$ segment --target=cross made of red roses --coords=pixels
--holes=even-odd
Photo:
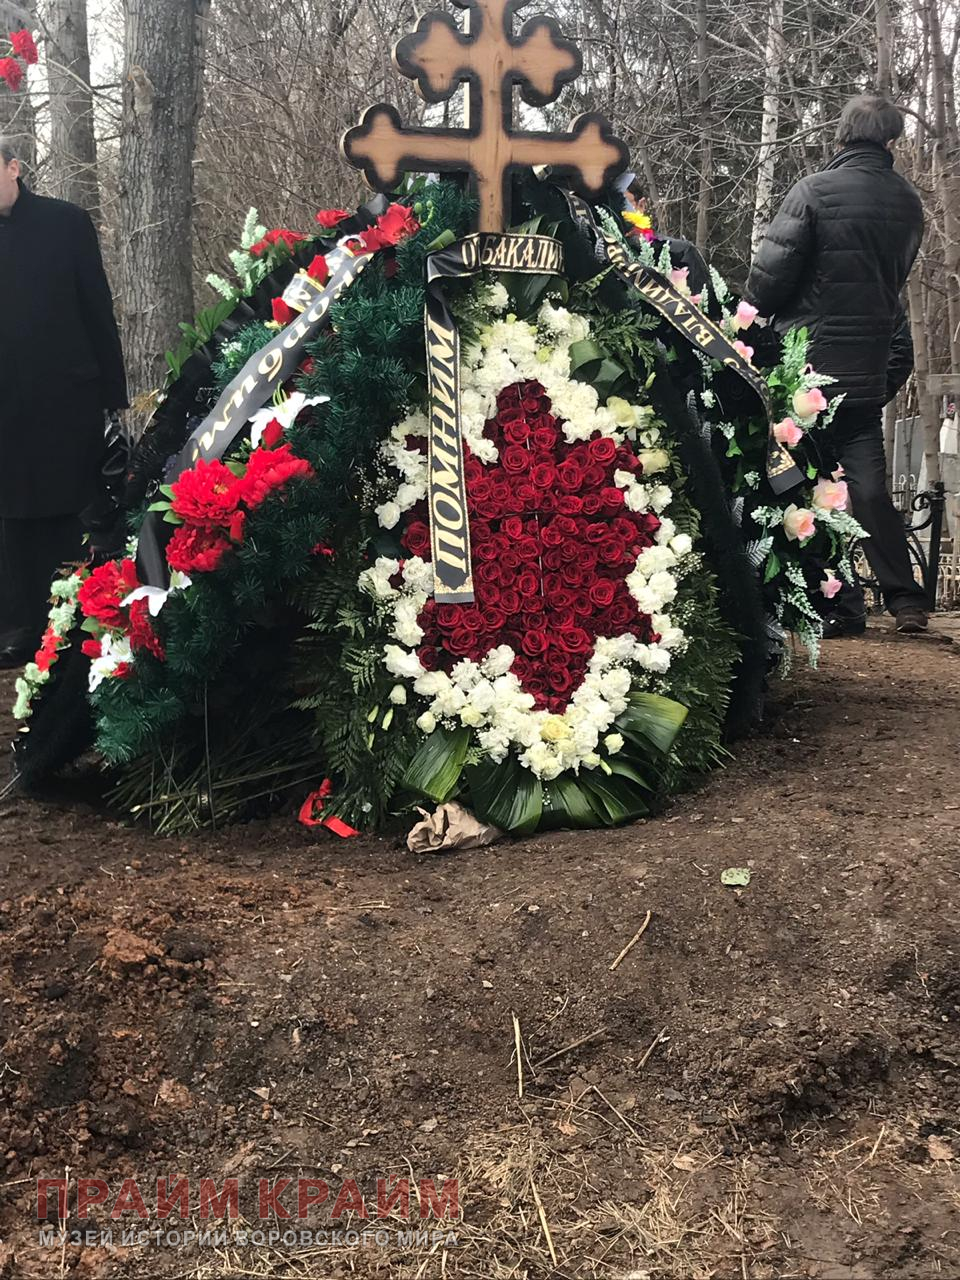
[[[529,0],[454,0],[467,13],[462,34],[450,15],[435,11],[422,17],[415,31],[401,39],[393,53],[400,72],[416,81],[421,96],[431,103],[446,102],[462,83],[466,84],[465,128],[404,128],[395,107],[381,103],[370,107],[341,141],[344,155],[376,189],[390,191],[404,172],[471,172],[479,195],[479,230],[503,232],[509,217],[508,177],[514,169],[541,165],[571,175],[580,187],[594,193],[626,165],[626,148],[612,136],[606,120],[597,114],[580,115],[569,134],[521,131],[513,129],[513,87],[517,85],[525,102],[539,107],[555,100],[565,85],[578,78],[583,62],[577,47],[562,37],[555,20],[541,15],[527,21],[517,35],[513,34],[514,16]]]

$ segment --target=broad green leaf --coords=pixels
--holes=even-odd
[[[592,339],[584,339],[572,344],[569,349],[570,365],[571,373],[575,373],[580,369],[595,363],[599,364],[607,356],[607,352]]]
[[[515,834],[529,834],[536,830],[542,816],[543,800],[541,782],[511,756],[499,765],[488,759],[465,770],[465,776],[469,784],[472,806],[477,816],[483,821]]]
[[[648,739],[663,753],[669,751],[688,714],[688,708],[677,701],[655,694],[640,692],[630,694],[628,709],[618,718],[617,725]]]
[[[167,500],[163,500],[152,503],[148,506],[147,510],[151,512],[160,511],[167,512],[170,508],[170,502]]]
[[[620,753],[606,761],[613,774],[625,778],[634,783],[644,790],[651,791],[655,789],[652,783],[631,764],[629,760],[625,758],[623,753]]]
[[[445,802],[453,791],[460,778],[470,739],[470,731],[466,728],[450,730],[440,726],[424,739],[408,766],[401,784],[403,788],[419,793],[439,803]]]
[[[600,809],[605,816],[607,825],[618,825],[649,814],[649,804],[641,791],[629,780],[616,775],[608,776],[594,770],[589,779],[581,778],[581,784],[594,805]]]
[[[764,574],[764,583],[768,583],[781,572],[781,563],[779,557],[775,552],[771,551],[768,557]]]
[[[543,827],[571,826],[575,828],[593,828],[604,821],[603,814],[594,807],[589,796],[578,780],[565,774],[542,784],[544,803],[542,823]]]
[[[513,302],[516,314],[521,320],[531,316],[539,307],[545,295],[556,282],[556,277],[543,274],[509,273],[498,273]]]

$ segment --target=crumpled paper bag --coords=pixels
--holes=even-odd
[[[417,810],[423,815],[423,820],[413,827],[407,836],[407,848],[415,853],[432,852],[436,853],[480,848],[489,845],[502,838],[504,834],[499,828],[481,823],[471,812],[456,802],[449,802],[439,806],[432,815],[422,809]]]

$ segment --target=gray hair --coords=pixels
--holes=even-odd
[[[10,163],[17,158],[17,153],[11,140],[0,134],[0,158],[5,165]]]
[[[837,140],[840,145],[848,145],[859,142],[869,142],[884,146],[900,137],[904,128],[904,118],[899,108],[887,97],[874,93],[868,93],[851,98],[845,105],[841,114],[837,132]]]

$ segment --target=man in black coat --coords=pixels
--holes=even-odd
[[[825,170],[799,181],[788,194],[757,253],[747,282],[746,297],[782,332],[805,325],[810,335],[809,360],[815,369],[836,379],[827,394],[845,396],[830,429],[832,447],[847,476],[853,514],[870,536],[863,546],[899,632],[922,631],[927,625],[925,595],[913,578],[904,527],[886,489],[881,409],[906,382],[914,362],[908,321],[900,297],[924,234],[922,204],[914,187],[893,169],[892,146],[903,131],[903,116],[890,101],[870,93],[850,101],[843,110],[838,131],[839,152]],[[844,587],[825,619],[825,635],[855,634],[865,629],[863,591]]]
[[[16,667],[31,659],[44,629],[50,581],[59,565],[82,556],[80,512],[99,499],[105,411],[127,408],[126,383],[120,342],[96,233],[89,215],[78,206],[33,194],[22,184],[19,162],[9,144],[0,138],[0,491],[0,668]]]

